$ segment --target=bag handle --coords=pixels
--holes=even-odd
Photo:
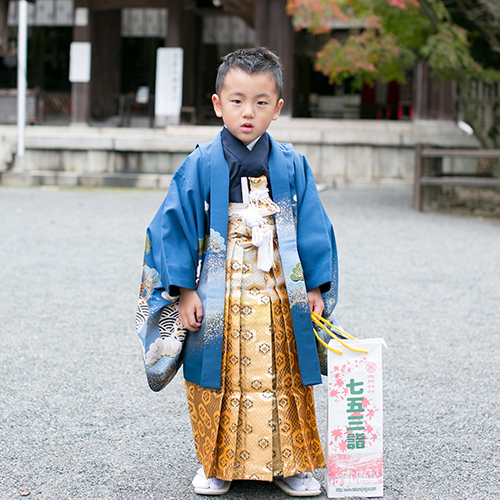
[[[343,354],[343,352],[333,348],[334,347],[330,347],[323,339],[321,339],[315,329],[313,327],[313,331],[315,335],[317,340],[326,348],[338,354]]]
[[[311,314],[311,318],[314,324],[320,327],[328,333],[332,338],[336,340],[345,347],[353,351],[366,354],[369,351],[356,349],[343,342],[337,335],[328,328],[325,324],[352,340],[357,340],[356,338],[348,334],[342,330],[336,327],[329,322],[324,318],[313,311]],[[342,352],[330,347],[321,339],[319,337],[316,331],[314,330],[315,335],[318,340],[326,347],[331,350],[339,354],[342,354]]]
[[[352,340],[359,340],[354,337],[348,334],[348,333],[333,325],[329,322],[323,317],[319,315],[315,312],[313,311],[311,314],[313,318],[315,318],[319,321],[323,322],[331,328],[337,331],[348,338]]]

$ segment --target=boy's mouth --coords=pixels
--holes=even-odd
[[[250,132],[252,131],[254,127],[252,123],[248,122],[246,122],[242,124],[241,128],[242,132]]]

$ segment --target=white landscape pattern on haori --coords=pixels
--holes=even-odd
[[[178,354],[182,351],[182,344],[179,340],[174,337],[165,337],[163,338],[159,337],[151,344],[149,349],[144,358],[145,363],[146,367],[150,367],[154,365],[157,361],[164,357],[174,358]]]

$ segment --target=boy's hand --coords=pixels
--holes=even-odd
[[[190,331],[196,331],[200,328],[203,317],[203,309],[201,301],[195,290],[179,287],[180,291],[179,308],[178,306],[179,314],[179,319],[184,327],[185,328]]]
[[[309,306],[311,313],[314,312],[321,316],[324,308],[324,304],[319,287],[317,287],[307,292]]]

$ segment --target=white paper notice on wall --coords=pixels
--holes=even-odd
[[[90,81],[91,69],[91,42],[72,42],[70,45],[70,60],[69,81],[73,83],[86,83]]]
[[[75,26],[84,27],[88,25],[89,19],[89,8],[79,7],[75,8],[74,17],[74,24]]]
[[[182,100],[183,70],[183,48],[159,48],[157,52],[156,82],[155,95],[155,115],[158,117],[179,117],[181,112]]]

